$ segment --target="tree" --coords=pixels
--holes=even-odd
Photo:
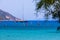
[[[53,19],[58,19],[60,23],[60,0],[40,0],[39,2],[37,2],[37,4],[36,4],[36,11],[39,11],[41,8],[43,6],[45,8],[46,11],[49,11],[47,13],[45,13],[45,17],[48,17],[49,15],[52,15],[52,17]],[[53,6],[53,8],[50,9],[51,6]],[[54,8],[54,9],[53,8]],[[53,10],[52,9],[53,9]]]

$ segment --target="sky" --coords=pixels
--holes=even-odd
[[[36,9],[35,4],[36,3],[32,0],[0,0],[0,9],[4,10],[4,11],[8,12],[14,16],[21,19],[28,20],[44,20],[44,17],[43,12],[44,12],[46,11],[41,11],[45,9],[42,8],[40,12],[40,13],[38,17],[36,17],[35,12],[36,14],[35,7]]]

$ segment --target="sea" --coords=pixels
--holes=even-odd
[[[20,21],[22,22],[16,21],[0,21],[0,40],[60,40],[60,31],[57,30],[57,29],[60,25],[60,23],[57,21]]]

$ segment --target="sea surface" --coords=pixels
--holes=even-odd
[[[28,21],[24,22],[10,22],[12,21],[8,22],[5,21],[1,22],[0,23],[0,40],[60,40],[60,31],[57,31],[57,27],[60,26],[60,24],[56,21],[51,21],[47,22],[43,21],[45,22],[41,21],[37,22],[36,21],[32,21],[26,22]]]
[[[60,33],[55,30],[0,30],[0,40],[60,40]]]

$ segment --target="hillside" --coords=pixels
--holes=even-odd
[[[4,11],[0,9],[0,21],[21,21],[21,19],[15,17],[9,13]]]

